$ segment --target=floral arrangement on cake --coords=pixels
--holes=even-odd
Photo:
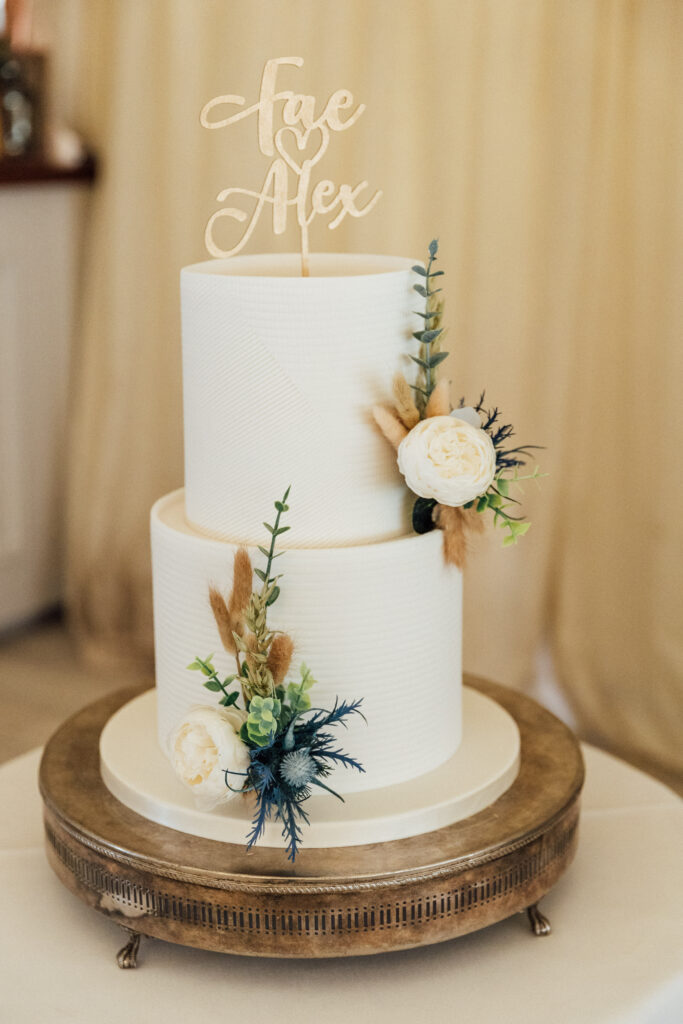
[[[269,629],[268,610],[279,598],[282,574],[273,575],[273,563],[285,552],[275,552],[277,538],[290,528],[281,524],[281,518],[288,510],[289,487],[281,501],[276,501],[274,524],[263,523],[270,536],[269,548],[258,546],[266,561],[264,569],[253,567],[247,549],[241,546],[234,554],[233,588],[227,601],[218,589],[210,586],[209,599],[223,648],[235,658],[235,673],[221,679],[210,655],[205,658],[196,657],[187,667],[206,676],[204,687],[218,697],[218,706],[198,706],[191,709],[171,736],[170,746],[174,769],[179,779],[191,789],[198,805],[208,810],[241,794],[254,793],[256,804],[252,827],[247,837],[247,849],[257,842],[270,818],[280,822],[289,857],[293,862],[302,840],[302,825],[310,823],[305,804],[315,786],[343,799],[323,781],[336,765],[364,772],[361,763],[338,748],[330,729],[352,715],[360,715],[361,700],[335,702],[331,710],[312,707],[310,691],[316,682],[306,664],[300,664],[298,681],[287,681],[295,644],[286,633]],[[253,590],[254,573],[262,583],[259,590]]]
[[[502,423],[498,407],[486,408],[483,391],[475,406],[467,406],[463,398],[454,410],[451,405],[448,380],[438,378],[438,369],[449,354],[440,347],[445,333],[443,325],[444,304],[441,288],[433,286],[444,271],[434,269],[438,251],[438,241],[430,242],[425,266],[415,265],[412,269],[423,280],[412,287],[425,301],[424,311],[415,311],[424,321],[424,328],[412,335],[419,344],[419,354],[409,357],[418,367],[416,383],[410,384],[401,372],[395,376],[393,384],[394,408],[381,405],[373,409],[374,419],[386,438],[397,450],[398,465],[407,485],[416,496],[413,508],[413,527],[417,533],[425,533],[437,527],[444,532],[444,553],[447,562],[463,567],[468,531],[480,531],[483,526],[482,514],[491,511],[494,524],[506,530],[503,545],[515,544],[532,525],[522,516],[513,514],[520,502],[510,494],[513,487],[542,475],[537,467],[531,473],[521,473],[536,445],[509,446],[514,433],[513,425]]]

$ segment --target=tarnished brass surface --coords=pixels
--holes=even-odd
[[[58,729],[45,749],[40,774],[49,860],[63,884],[91,906],[130,930],[186,945],[249,955],[316,957],[368,954],[441,941],[491,924],[536,903],[569,865],[575,849],[583,764],[576,738],[561,722],[529,698],[499,685],[470,677],[465,682],[497,701],[515,718],[521,733],[521,768],[514,785],[490,807],[445,829],[393,842],[335,849],[303,849],[292,868],[283,850],[259,848],[247,853],[244,848],[188,835],[150,822],[119,803],[104,786],[99,772],[99,734],[109,717],[140,690],[123,690],[84,709]]]

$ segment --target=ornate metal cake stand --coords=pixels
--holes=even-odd
[[[536,905],[571,862],[576,845],[583,762],[575,737],[560,721],[529,698],[493,683],[470,677],[465,682],[498,702],[515,718],[521,734],[521,767],[516,781],[494,804],[473,816],[442,829],[411,838],[379,844],[329,849],[303,849],[292,867],[281,849],[252,849],[203,839],[157,825],[128,809],[110,794],[100,777],[98,741],[108,717],[141,690],[124,690],[94,703],[66,722],[47,744],[40,770],[48,857],[59,879],[80,899],[130,931],[130,939],[117,956],[120,967],[135,967],[141,934],[200,948],[244,955],[311,958],[371,954],[443,941],[481,928],[526,909],[535,935],[548,934],[550,926]]]

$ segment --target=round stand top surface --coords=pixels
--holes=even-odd
[[[241,888],[290,891],[292,887],[329,887],[374,885],[382,880],[432,877],[489,862],[518,849],[544,833],[578,800],[584,777],[582,756],[575,736],[560,720],[529,698],[515,691],[470,675],[464,682],[499,703],[515,719],[521,735],[521,765],[515,782],[495,803],[470,817],[440,829],[404,839],[365,845],[319,849],[302,847],[294,865],[287,861],[284,849],[256,847],[247,853],[245,847],[189,835],[150,821],[121,804],[107,789],[100,775],[99,740],[102,729],[113,713],[142,690],[126,689],[99,700],[64,723],[47,744],[41,765],[40,788],[48,812],[81,844],[114,860],[157,875],[230,889]]]

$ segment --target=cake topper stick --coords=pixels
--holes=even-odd
[[[224,207],[213,214],[206,226],[205,243],[210,254],[218,259],[238,254],[248,242],[266,205],[272,206],[272,227],[276,236],[286,230],[288,209],[293,207],[300,232],[302,277],[309,275],[309,226],[318,215],[334,214],[327,227],[334,230],[347,215],[360,218],[374,208],[382,193],[378,191],[362,206],[357,206],[357,199],[369,183],[365,180],[353,187],[348,184],[337,185],[329,179],[320,180],[311,190],[311,172],[327,151],[331,133],[344,131],[353,126],[366,108],[363,103],[355,106],[351,91],[340,89],[331,95],[320,114],[316,117],[316,100],[314,96],[276,89],[276,78],[280,64],[302,68],[302,57],[284,57],[267,60],[262,76],[258,101],[246,108],[244,96],[228,94],[215,97],[203,107],[200,117],[201,124],[210,130],[227,127],[256,114],[259,148],[262,155],[273,158],[260,191],[237,187],[224,188],[217,196],[217,201],[223,203],[234,195],[256,200],[251,216],[237,206]],[[224,216],[245,226],[237,243],[227,250],[222,248],[214,241],[214,225]],[[294,179],[294,193],[290,195],[290,182]],[[283,123],[276,128],[276,113]],[[244,108],[231,113],[231,107]]]

